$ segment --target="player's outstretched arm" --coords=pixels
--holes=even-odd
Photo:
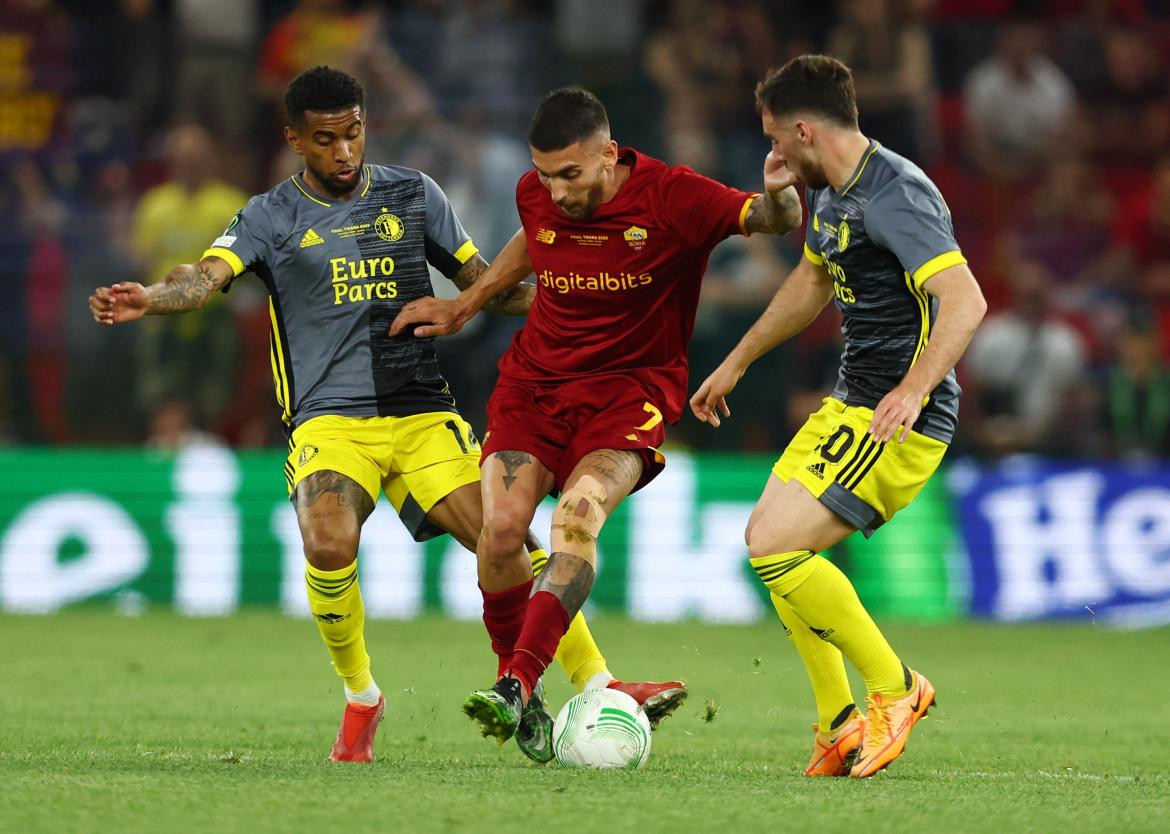
[[[794,187],[797,179],[784,162],[774,152],[770,152],[765,159],[764,174],[765,193],[756,197],[753,201],[744,220],[744,228],[749,232],[783,235],[799,227],[803,220],[803,212],[800,200]]]
[[[533,271],[528,253],[525,233],[522,227],[504,247],[494,261],[454,299],[421,298],[408,304],[400,311],[391,325],[390,334],[396,336],[415,324],[413,332],[416,337],[425,338],[452,334],[457,332],[492,299],[512,289]],[[512,298],[499,303],[505,304],[515,302]]]
[[[522,281],[492,297],[484,304],[483,310],[492,314],[522,316],[527,315],[536,294],[535,284]],[[451,280],[461,291],[468,289],[490,269],[489,265],[480,255],[474,255]]]
[[[228,283],[234,275],[232,267],[219,257],[210,256],[194,264],[181,264],[173,268],[160,282],[147,286],[134,282],[120,282],[109,287],[98,287],[89,299],[91,313],[97,323],[111,325],[137,320],[147,314],[167,314],[184,312],[201,307],[214,293]]]
[[[700,386],[690,400],[692,411],[698,419],[715,427],[720,426],[720,416],[729,417],[730,413],[725,398],[734,388],[752,362],[809,325],[832,298],[834,293],[832,280],[823,266],[817,266],[807,258],[803,258],[780,287],[763,313],[719,366]]]
[[[939,300],[938,314],[930,330],[930,337],[921,355],[898,385],[878,403],[868,432],[879,442],[886,442],[895,437],[903,443],[920,414],[927,397],[958,362],[986,312],[987,304],[967,264],[960,264],[940,271],[923,284],[927,292]]]

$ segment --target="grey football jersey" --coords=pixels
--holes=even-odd
[[[825,266],[834,282],[835,302],[842,315],[845,347],[833,396],[848,404],[874,408],[888,392],[897,386],[926,346],[938,304],[922,287],[929,278],[948,267],[966,262],[955,239],[950,213],[940,193],[923,171],[911,162],[871,141],[855,172],[838,194],[832,188],[808,189],[809,220],[806,227],[805,254],[814,264]],[[931,394],[914,429],[949,444],[956,429],[960,389],[952,369]]]
[[[331,202],[312,191],[299,174],[249,201],[203,256],[218,256],[229,263],[237,276],[251,270],[267,285],[270,304],[272,366],[277,399],[289,430],[318,415],[399,416],[454,408],[454,402],[438,367],[433,340],[421,340],[408,333],[392,338],[388,328],[399,310],[411,300],[432,294],[428,262],[449,278],[477,251],[437,184],[424,173],[404,167],[365,165],[359,193],[347,202]]]

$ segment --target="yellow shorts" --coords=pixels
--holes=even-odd
[[[874,411],[867,407],[847,405],[828,396],[820,409],[809,417],[771,469],[784,482],[794,478],[840,517],[857,528],[867,537],[911,502],[937,468],[948,447],[945,442],[911,431],[904,444],[893,441],[883,444],[876,443],[867,433]]]
[[[290,497],[300,481],[314,472],[328,470],[339,472],[362,485],[376,505],[380,493],[384,492],[417,542],[432,538],[445,532],[427,521],[426,515],[437,502],[461,486],[479,481],[479,444],[469,424],[457,413],[445,410],[402,417],[363,417],[321,416],[310,419],[294,430],[285,469]]]

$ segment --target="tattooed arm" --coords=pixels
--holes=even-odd
[[[175,267],[159,282],[147,287],[135,282],[121,282],[108,287],[98,287],[89,300],[90,311],[98,323],[111,325],[133,321],[147,314],[169,314],[190,311],[200,307],[233,277],[232,267],[220,258],[211,256],[195,264],[182,264]]]
[[[766,157],[763,171],[764,193],[753,200],[744,221],[745,231],[782,235],[800,226],[803,219],[803,210],[794,186],[799,180],[788,168],[785,160],[773,149]]]
[[[774,194],[770,192],[755,197],[744,220],[744,226],[750,232],[757,232],[780,235],[785,234],[801,225],[803,218],[803,212],[800,200],[794,188],[790,186]]]
[[[521,316],[527,314],[536,293],[536,287],[534,283],[521,282],[505,289],[489,299],[483,306],[484,311],[496,314]],[[478,253],[466,263],[452,279],[453,283],[462,291],[467,290],[489,269],[489,265]]]

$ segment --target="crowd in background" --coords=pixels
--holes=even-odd
[[[952,209],[958,238],[992,307],[958,372],[965,389],[957,447],[983,457],[1032,452],[1067,457],[1165,458],[1170,445],[1170,0],[549,0],[405,0],[380,3],[339,0],[0,0],[0,287],[0,443],[180,445],[210,434],[242,447],[283,444],[268,364],[268,309],[260,281],[243,280],[197,313],[105,329],[91,322],[85,300],[95,286],[121,280],[157,281],[174,263],[194,261],[247,199],[298,169],[280,134],[282,88],[299,70],[322,62],[354,72],[368,88],[368,160],[424,169],[438,181],[489,259],[517,228],[514,182],[529,166],[526,121],[543,92],[565,83],[583,83],[603,98],[617,141],[747,189],[759,190],[766,147],[751,91],[767,69],[805,51],[829,51],[854,69],[863,132],[916,161],[935,179]],[[830,308],[807,332],[760,360],[733,398],[734,417],[715,433],[686,416],[671,438],[699,448],[778,450],[833,384],[840,347],[837,313]],[[734,238],[716,249],[706,278],[691,355],[692,377],[708,373],[756,317],[801,253],[801,236]],[[440,346],[443,367],[464,413],[480,428],[499,357],[519,321],[483,316]]]

